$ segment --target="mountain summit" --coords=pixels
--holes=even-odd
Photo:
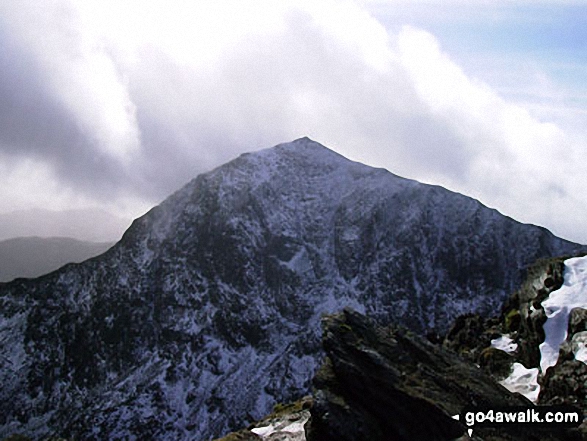
[[[319,324],[321,315],[349,306],[384,323],[400,323],[418,332],[444,331],[454,317],[468,311],[492,313],[520,283],[524,268],[539,257],[572,253],[581,246],[556,237],[543,228],[521,224],[465,196],[350,161],[306,137],[268,149],[245,155],[198,177],[132,224],[118,243],[104,254],[82,263],[70,265],[41,278],[0,285],[0,438],[17,432],[38,438],[53,434],[81,439],[211,439],[265,414],[275,402],[304,396],[322,356]]]

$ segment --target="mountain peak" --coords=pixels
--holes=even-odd
[[[309,146],[322,148],[327,150],[331,150],[330,149],[306,136],[295,139],[292,141],[278,144],[276,147],[282,146],[286,146],[296,148],[301,148]]]
[[[369,167],[362,164],[356,163],[322,144],[307,137],[302,137],[286,143],[281,143],[269,148],[250,153],[246,153],[240,156],[249,158],[254,157],[263,157],[267,158],[271,157],[292,158],[306,158],[306,161],[320,163],[331,163],[335,162],[359,165],[362,167]]]

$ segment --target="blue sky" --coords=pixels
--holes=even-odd
[[[350,158],[408,177],[470,195],[520,221],[543,225],[562,237],[587,243],[587,175],[583,170],[587,151],[587,4],[575,1],[433,0],[265,0],[167,1],[65,0],[39,3],[33,0],[6,0],[0,3],[0,213],[36,207],[59,209],[97,208],[128,218],[137,217],[197,175],[245,152],[308,136]]]
[[[564,97],[558,96],[554,104],[560,104],[561,98],[570,107],[578,106],[587,111],[587,2],[536,1],[486,2],[415,2],[367,2],[367,7],[381,23],[393,32],[405,24],[410,24],[429,32],[437,37],[444,51],[469,74],[486,82],[503,95],[515,100],[545,103],[546,93],[528,93],[528,75],[541,73]]]

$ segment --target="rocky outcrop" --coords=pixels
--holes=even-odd
[[[466,426],[450,417],[471,406],[495,408],[509,406],[533,406],[528,400],[517,394],[512,394],[473,364],[462,359],[455,354],[429,342],[421,337],[401,328],[380,328],[364,316],[348,309],[343,312],[323,319],[325,349],[327,358],[314,380],[315,396],[309,441],[402,440],[453,440],[464,435]],[[536,434],[501,432],[496,429],[475,430],[482,439],[516,439],[525,440],[536,439]],[[540,439],[579,439],[575,431],[562,434],[542,433]]]
[[[569,404],[574,405],[584,410],[587,409],[587,364],[573,359],[562,359],[555,366],[549,369],[541,380],[541,393],[539,399],[541,404],[550,405]]]
[[[575,353],[579,346],[585,347],[587,339],[587,309],[574,308],[570,314],[567,335],[567,341],[561,345],[558,362],[546,371],[540,379],[541,389],[539,400],[541,404],[568,404],[582,408],[587,415],[587,363],[575,359]]]
[[[227,435],[219,441],[263,441],[408,441],[419,440],[442,441],[470,439],[465,424],[453,418],[465,409],[505,409],[515,405],[530,409],[534,405],[520,394],[512,394],[477,366],[452,352],[405,329],[397,327],[379,327],[371,320],[349,308],[340,313],[324,317],[322,321],[324,346],[326,357],[314,380],[314,398],[277,408],[273,414],[241,431]],[[475,428],[472,439],[489,441],[526,440],[584,440],[578,429],[543,430],[519,426],[497,428]]]
[[[478,364],[489,374],[499,381],[510,375],[514,361],[528,368],[540,369],[540,353],[539,346],[545,339],[543,327],[547,317],[541,304],[554,291],[560,288],[564,281],[564,262],[568,257],[557,258],[540,260],[529,268],[526,280],[504,305],[500,316],[488,319],[474,314],[469,314],[458,318],[444,339],[443,345],[458,352],[464,357]],[[538,374],[538,382],[540,390],[536,404],[541,405],[570,405],[578,408],[587,414],[587,364],[576,359],[575,354],[581,347],[585,348],[587,340],[587,309],[574,308],[570,313],[566,341],[561,345],[557,364]],[[516,349],[508,353],[490,346],[490,341],[504,335],[510,335]],[[579,429],[587,440],[587,428],[584,423]]]
[[[578,333],[587,331],[587,309],[578,308],[574,308],[570,313],[568,330],[568,335],[573,335]]]
[[[541,304],[552,292],[560,288],[564,281],[564,261],[566,257],[540,260],[529,268],[527,276],[520,289],[513,294],[503,308],[501,319],[503,326],[503,331],[507,333],[515,333],[519,344],[518,350],[516,355],[518,360],[527,367],[538,367],[540,362],[539,344],[544,341],[544,333],[543,326],[546,320],[546,316]],[[515,320],[511,319],[517,316]]]

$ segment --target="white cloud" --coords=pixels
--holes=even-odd
[[[116,159],[128,162],[141,146],[136,120],[136,110],[128,95],[124,76],[117,68],[104,42],[105,35],[98,34],[86,17],[82,16],[74,3],[64,2],[46,2],[20,1],[15,3],[7,2],[1,9],[4,23],[13,35],[18,36],[18,41],[34,58],[49,95],[75,118],[76,122],[102,152]]]
[[[407,27],[400,33],[399,44],[403,65],[408,69],[420,96],[427,104],[432,112],[445,120],[445,130],[452,130],[472,153],[466,175],[436,174],[433,179],[461,192],[474,195],[490,205],[496,207],[520,220],[547,225],[562,235],[585,241],[587,234],[576,230],[581,218],[586,213],[587,200],[577,188],[587,184],[587,180],[580,170],[581,157],[586,148],[554,123],[538,121],[526,108],[506,101],[486,85],[470,78],[442,52],[433,36],[422,31]]]
[[[23,184],[20,192],[0,192],[1,203],[27,205],[24,201],[53,200],[60,206],[90,203],[104,204],[106,194],[111,205],[144,206],[145,198],[155,202],[196,175],[245,151],[253,150],[307,135],[355,159],[389,169],[398,174],[440,184],[476,197],[518,219],[543,224],[572,239],[587,241],[587,230],[578,228],[587,213],[586,199],[576,188],[587,184],[579,165],[585,147],[571,128],[539,120],[524,107],[508,101],[487,85],[467,75],[441,48],[435,36],[414,27],[404,27],[398,34],[387,30],[360,5],[349,1],[285,1],[151,2],[70,1],[42,4],[5,2],[0,8],[13,38],[34,61],[49,101],[66,110],[84,138],[72,141],[57,168],[58,147],[37,150],[33,158],[13,169],[6,166],[5,184],[16,185],[36,170],[43,188]],[[67,160],[85,151],[82,171],[68,173]],[[75,185],[85,170],[97,194]],[[94,153],[107,157],[106,166],[91,168]],[[98,194],[106,181],[112,186]],[[21,156],[32,157],[24,149]]]

